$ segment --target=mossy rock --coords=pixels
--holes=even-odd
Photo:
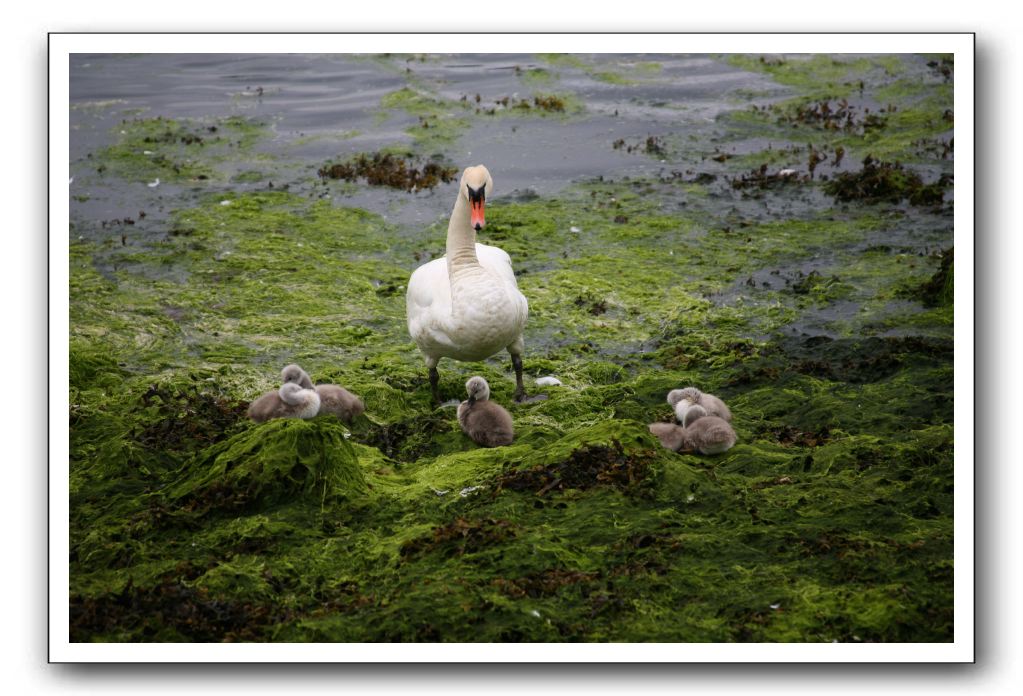
[[[498,478],[498,487],[512,490],[531,491],[539,495],[555,490],[609,487],[628,493],[652,490],[663,474],[663,448],[656,442],[646,426],[635,421],[611,419],[572,432],[553,443],[524,458]]]
[[[320,500],[357,497],[367,493],[366,482],[354,449],[346,440],[347,430],[333,419],[320,418],[315,420],[279,419],[252,428],[201,452],[184,469],[182,477],[168,489],[166,496],[193,510],[204,512],[212,508],[244,508],[254,504],[265,506],[298,498]]]

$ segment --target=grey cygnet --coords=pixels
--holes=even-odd
[[[722,400],[711,394],[704,393],[694,387],[671,390],[667,396],[667,402],[673,407],[678,421],[684,424],[686,411],[693,405],[698,405],[703,407],[708,415],[719,417],[729,422],[733,419],[729,409]]]
[[[696,451],[703,454],[716,454],[724,452],[731,448],[736,442],[737,438],[733,428],[725,419],[712,415],[708,415],[707,411],[703,406],[693,405],[686,411],[683,426],[683,436],[679,451]]]
[[[320,399],[319,414],[329,413],[336,416],[345,422],[350,422],[365,411],[365,406],[361,399],[342,387],[330,384],[313,385],[310,377],[298,364],[290,364],[282,370],[281,376],[283,383],[295,383],[306,389],[315,389]]]
[[[506,409],[489,400],[490,393],[489,386],[485,379],[475,375],[466,382],[468,399],[460,404],[457,411],[458,421],[463,431],[476,443],[486,447],[492,447],[512,444],[514,434],[512,417]]]
[[[259,423],[276,418],[295,418],[308,419],[316,416],[320,408],[320,397],[314,389],[306,389],[295,383],[289,383],[282,384],[280,389],[263,395],[251,403],[248,410],[248,416],[253,420]]]
[[[734,445],[737,439],[734,430],[727,421],[720,417],[709,415],[704,407],[697,405],[690,405],[684,415],[684,426],[661,422],[649,424],[648,428],[659,440],[664,447],[673,451],[688,452],[698,452],[702,454],[718,454],[726,451]]]

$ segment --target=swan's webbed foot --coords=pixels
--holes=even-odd
[[[531,396],[526,393],[523,382],[522,369],[523,371],[521,356],[516,354],[512,354],[512,362],[516,377],[516,388],[513,399],[517,403],[528,403],[547,399],[547,395],[543,394],[539,394]]]

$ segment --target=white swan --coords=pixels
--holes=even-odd
[[[485,200],[494,191],[491,177],[485,166],[479,165],[463,171],[456,200],[449,222],[445,257],[428,262],[414,271],[409,281],[406,300],[409,333],[425,357],[434,401],[440,403],[438,361],[445,357],[461,361],[481,361],[505,349],[510,353],[516,376],[515,400],[520,402],[525,396],[522,375],[523,332],[528,314],[527,299],[519,292],[508,254],[499,248],[476,243],[476,234],[485,224]]]

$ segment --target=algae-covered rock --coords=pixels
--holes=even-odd
[[[166,490],[166,498],[197,510],[246,507],[255,504],[268,505],[297,498],[306,498],[324,501],[338,497],[349,498],[366,493],[366,483],[354,449],[346,440],[344,427],[327,419],[308,421],[284,419],[270,422],[243,432],[200,453],[185,467],[181,479]]]
[[[552,490],[585,489],[597,486],[606,486],[629,492],[652,487],[662,470],[660,452],[646,427],[634,421],[609,420],[573,432],[550,445],[535,452],[498,478],[498,486],[513,490],[529,490],[541,496]]]

